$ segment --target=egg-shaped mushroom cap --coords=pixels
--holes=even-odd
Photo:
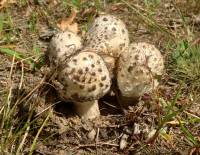
[[[139,97],[145,93],[147,93],[151,91],[157,87],[158,85],[158,77],[162,75],[164,70],[164,62],[163,57],[158,49],[153,45],[143,42],[139,42],[141,43],[134,43],[129,46],[129,50],[126,52],[122,53],[119,59],[118,65],[117,76],[117,80],[118,86],[121,92],[122,96],[128,97],[132,97],[134,98]]]
[[[62,64],[63,60],[64,61],[72,55],[79,49],[82,47],[81,38],[76,34],[72,32],[68,31],[63,31],[65,32],[60,32],[55,35],[51,40],[50,45],[49,43],[49,48],[47,52],[47,55],[49,59],[51,65],[53,66],[57,65]]]
[[[68,60],[64,69],[59,73],[58,77],[58,81],[63,85],[63,89],[60,94],[63,99],[79,102],[83,102],[87,101],[96,100],[105,95],[109,90],[111,85],[111,81],[110,79],[108,70],[102,58],[98,55],[96,53],[84,51],[73,56]]]
[[[101,15],[95,19],[89,28],[85,38],[85,44],[86,48],[91,48],[96,49],[99,54],[103,54],[103,55],[107,54],[109,56],[118,57],[121,53],[127,49],[129,44],[129,40],[128,31],[123,21],[116,17],[112,15]]]

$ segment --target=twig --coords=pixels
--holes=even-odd
[[[99,128],[97,128],[97,133],[95,143],[96,141],[96,154],[98,155],[98,146],[97,146],[99,139]]]
[[[9,77],[9,88],[10,86],[9,93],[7,99],[7,108],[8,108],[6,113],[8,114],[8,113],[10,109],[10,105],[12,93],[12,86],[13,88],[12,83],[12,77],[14,65],[15,60],[15,56],[13,56],[13,58],[10,72]]]
[[[23,81],[24,77],[24,64],[22,60],[21,62],[21,76],[20,80],[19,89],[23,88],[22,87],[23,82],[24,80]]]
[[[57,104],[58,104],[62,101],[59,101],[49,106],[39,113],[35,116],[35,118],[42,114],[42,113],[46,111]]]
[[[93,147],[106,145],[110,146],[119,147],[119,145],[117,144],[108,143],[104,142],[100,142],[98,143],[89,144],[83,145],[78,145],[75,149],[85,148],[89,147]]]
[[[44,84],[45,76],[44,77],[36,87],[29,93],[20,101],[20,103],[24,102],[30,95],[31,97],[31,93],[32,94],[39,88]]]
[[[113,108],[118,109],[120,108],[115,107],[117,106],[112,105],[105,101],[103,101],[103,103]]]
[[[188,115],[189,115],[195,118],[200,119],[200,117],[194,114],[191,114],[193,113],[186,111],[182,111],[185,113]]]

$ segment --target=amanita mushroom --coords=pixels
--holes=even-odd
[[[63,31],[65,32],[60,32],[55,35],[52,39],[50,43],[47,55],[49,59],[50,63],[50,64],[52,67],[57,66],[63,63],[63,61],[64,61],[72,55],[79,49],[82,47],[81,38],[76,34],[72,32],[68,31]]]
[[[70,101],[74,102],[75,107],[78,114],[81,118],[88,119],[92,119],[99,116],[100,114],[99,108],[98,105],[98,99],[103,96],[109,91],[111,83],[109,75],[109,72],[103,60],[100,56],[95,53],[88,51],[85,50],[75,55],[70,57],[68,61],[65,63],[65,67],[58,75],[58,81],[61,86],[60,85],[60,90],[58,91],[61,97],[62,98],[66,101]]]
[[[106,63],[111,75],[113,74],[113,68],[115,68],[115,58],[118,58],[121,53],[128,49],[129,41],[128,31],[124,23],[118,18],[112,15],[101,15],[97,18],[96,18],[89,28],[89,29],[86,35],[85,42],[84,44],[86,49],[93,49],[100,55],[101,55]]]
[[[129,46],[129,50],[126,52],[122,53],[119,59],[118,66],[117,75],[117,79],[118,87],[122,95],[122,96],[132,98],[137,98],[143,95],[143,94],[148,93],[155,89],[158,85],[158,77],[162,75],[163,74],[164,66],[163,58],[159,50],[153,45],[143,42],[139,42],[141,43],[134,43]]]

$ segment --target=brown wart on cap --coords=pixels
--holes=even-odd
[[[85,48],[90,48],[95,50],[96,52],[102,56],[112,76],[113,76],[113,70],[115,67],[115,62],[119,55],[128,49],[129,44],[129,40],[128,31],[124,23],[118,18],[112,15],[101,15],[93,21],[93,22],[89,28],[89,31],[87,32],[84,45],[85,45]]]
[[[144,94],[149,92],[155,89],[158,85],[158,80],[157,78],[163,74],[164,68],[164,61],[162,56],[159,50],[153,45],[143,42],[139,42],[141,43],[134,43],[129,46],[129,50],[126,52],[122,53],[120,58],[119,59],[118,66],[117,81],[119,89],[121,92],[122,96],[127,97],[133,98],[137,98]]]
[[[48,56],[50,62],[50,66],[53,67],[57,66],[58,65],[62,64],[63,60],[64,61],[72,55],[79,49],[82,47],[81,39],[78,35],[74,33],[69,31],[64,31],[66,32],[60,32],[55,35],[52,39],[50,43],[49,48],[47,52],[47,56]]]
[[[71,57],[70,58],[66,63],[67,63],[67,67],[62,70],[59,74],[58,76],[58,80],[61,85],[63,85],[62,89],[58,91],[61,97],[65,100],[69,100],[73,101],[78,114],[81,118],[88,119],[92,119],[99,116],[101,114],[100,113],[98,105],[98,99],[105,95],[109,90],[110,89],[111,81],[110,79],[108,70],[104,62],[100,56],[95,53],[83,51]]]

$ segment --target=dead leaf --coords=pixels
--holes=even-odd
[[[4,7],[7,1],[8,0],[2,0],[0,3],[0,9]]]
[[[25,15],[27,17],[28,17],[32,14],[33,10],[33,8],[29,6],[26,8]]]
[[[194,40],[191,44],[192,45],[199,45],[200,43],[200,38],[198,38]]]
[[[113,11],[124,11],[125,8],[123,7],[122,3],[117,3],[113,5],[109,8]]]
[[[1,0],[0,3],[0,9],[4,8],[5,7],[9,4],[16,4],[16,0]]]
[[[69,17],[67,18],[65,18],[61,19],[61,20],[57,25],[59,29],[63,31],[68,30],[75,33],[76,35],[78,32],[78,25],[75,21],[74,23],[75,16],[76,18],[77,11],[74,9],[72,9],[72,11]]]
[[[1,45],[0,48],[9,48],[13,49],[17,46],[16,45],[10,44],[6,45]]]
[[[193,155],[197,153],[199,153],[200,149],[196,147],[193,148],[192,147],[189,153],[189,155]]]
[[[80,10],[80,15],[81,13],[82,17],[87,17],[91,15],[96,16],[94,15],[98,14],[98,10],[94,7],[91,7],[86,9],[84,8]]]
[[[176,126],[174,125],[179,125],[180,123],[178,120],[171,120],[173,121],[166,122],[166,124],[172,125]],[[181,121],[181,123],[185,123],[184,121]]]

